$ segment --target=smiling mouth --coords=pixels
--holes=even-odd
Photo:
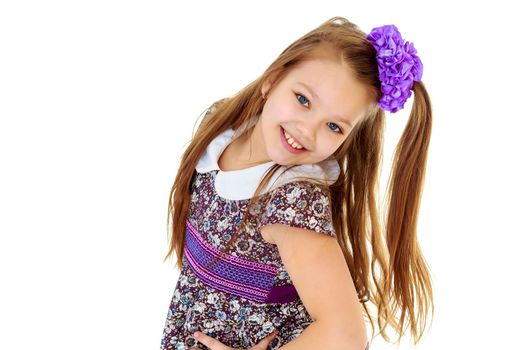
[[[283,142],[288,149],[294,153],[300,153],[307,150],[303,145],[299,144],[300,143],[281,126],[280,128],[281,130],[281,135]],[[292,141],[291,145],[288,140]]]

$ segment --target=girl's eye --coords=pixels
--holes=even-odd
[[[298,100],[300,104],[304,106],[304,105],[300,98],[302,97],[305,102],[306,100],[306,103],[309,103],[309,100],[304,96],[300,94],[296,94],[298,93],[294,94],[296,95],[297,98],[298,96]],[[308,107],[307,105],[306,107]]]
[[[335,130],[331,128],[329,128],[341,134],[343,134],[344,133],[342,129],[336,124],[331,122],[327,123],[330,125],[330,124],[335,126],[336,129]],[[338,130],[340,131],[337,131]]]

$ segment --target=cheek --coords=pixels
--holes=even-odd
[[[297,111],[294,107],[292,102],[282,98],[278,100],[273,100],[265,105],[264,113],[268,120],[274,124],[278,124],[289,121],[292,117],[297,116]]]
[[[333,149],[334,149],[332,143],[324,139],[319,141],[322,141],[318,143],[318,151],[319,155],[323,157],[327,157],[331,154]]]
[[[338,135],[331,135],[325,131],[325,133],[321,136],[320,137],[318,149],[320,154],[325,157],[331,156],[337,149],[341,144],[342,142],[337,141]]]

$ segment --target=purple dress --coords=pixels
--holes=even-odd
[[[222,172],[217,165],[218,158],[227,145],[238,135],[231,128],[218,136],[211,142],[196,169],[196,173],[191,184],[191,206],[185,224],[186,228],[185,245],[181,270],[168,311],[161,342],[161,349],[188,349],[193,346],[203,349],[209,349],[194,339],[192,333],[198,330],[235,349],[249,349],[277,328],[280,332],[267,349],[277,349],[298,336],[314,321],[305,308],[281,259],[276,245],[267,242],[261,237],[260,228],[267,224],[275,223],[304,228],[335,237],[332,225],[329,196],[326,190],[314,183],[298,179],[301,173],[333,183],[339,174],[339,167],[336,161],[331,159],[312,165],[298,166],[292,174],[285,173],[272,186],[273,176],[262,197],[270,200],[265,207],[258,203],[246,214],[246,207],[264,171],[275,163],[271,162],[246,169]],[[247,215],[247,228],[240,233],[230,251],[226,253],[221,252],[235,231],[244,215]],[[217,255],[220,259],[213,264],[207,265]]]

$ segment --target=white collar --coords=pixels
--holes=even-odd
[[[224,150],[233,140],[241,135],[245,127],[241,126],[237,132],[231,128],[226,130],[218,135],[211,141],[206,150],[200,159],[196,167],[197,172],[204,173],[215,170],[218,170],[215,180],[215,189],[218,195],[226,199],[233,200],[239,200],[248,199],[252,197],[266,170],[276,163],[272,161],[240,170],[222,171],[218,165],[218,160],[221,154]],[[315,164],[302,164],[294,167],[288,170],[282,175],[278,177],[285,169],[284,167],[279,168],[272,176],[266,187],[262,190],[261,194],[289,182],[296,180],[303,175],[316,178],[328,184],[334,183],[340,175],[340,168],[338,163],[334,158],[330,157],[329,158]],[[258,115],[249,120],[248,125],[252,125],[256,122]]]

